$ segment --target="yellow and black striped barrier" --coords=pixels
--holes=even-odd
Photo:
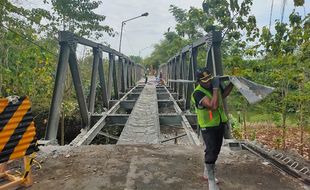
[[[37,149],[37,143],[36,130],[33,118],[31,111],[31,105],[30,101],[28,97],[22,97],[20,98],[16,97],[14,98],[0,98],[0,164],[0,177],[3,177],[11,181],[11,182],[4,185],[0,186],[0,190],[9,188],[16,185],[23,185],[28,186],[32,184],[32,181],[30,173],[30,167],[32,163],[34,157],[34,153]],[[19,177],[14,176],[8,173],[6,169],[7,165],[7,161],[17,159],[19,158],[24,158],[24,166],[25,170],[23,175]]]

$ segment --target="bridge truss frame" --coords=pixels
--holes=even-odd
[[[48,122],[45,136],[45,140],[49,141],[52,143],[56,143],[57,134],[60,115],[61,106],[64,94],[65,80],[67,75],[68,65],[69,65],[73,82],[75,89],[80,112],[82,120],[82,125],[87,131],[90,127],[90,123],[91,117],[94,113],[96,90],[97,74],[99,77],[99,82],[101,89],[101,94],[103,98],[103,106],[108,109],[110,100],[120,98],[120,93],[124,93],[129,89],[134,86],[137,81],[140,80],[144,73],[145,68],[142,65],[134,63],[129,57],[111,48],[76,35],[67,31],[59,31],[59,39],[60,49],[55,82]],[[79,44],[93,48],[93,59],[91,81],[88,104],[86,101],[83,90],[76,51],[78,43]],[[109,69],[106,83],[103,63],[103,53],[107,53],[109,58]],[[116,64],[119,64],[119,70],[117,71]],[[116,61],[115,57],[118,57],[118,61]]]
[[[174,92],[178,94],[178,98],[183,100],[184,110],[189,110],[190,108],[191,95],[194,89],[195,85],[194,83],[184,82],[173,82],[168,80],[171,79],[175,81],[181,79],[181,80],[194,81],[195,79],[195,74],[197,67],[198,48],[203,46],[206,48],[204,50],[206,54],[206,61],[205,66],[212,72],[213,76],[223,76],[223,68],[221,54],[222,31],[212,31],[206,35],[190,44],[182,48],[180,52],[168,60],[168,62],[164,64],[160,65],[160,70],[163,71],[164,75],[167,78],[168,86],[170,86]],[[232,138],[230,128],[231,128],[229,123],[223,136],[226,138]],[[224,98],[224,104],[225,110],[227,113],[227,104]],[[189,63],[186,63],[187,57],[189,57]]]

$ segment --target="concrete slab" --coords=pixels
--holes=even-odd
[[[160,140],[159,141],[160,129],[158,111],[157,97],[156,93],[156,89],[155,85],[149,85],[147,84],[142,91],[127,121],[117,144],[158,144]]]
[[[30,188],[34,190],[49,189],[79,190],[83,189],[88,190],[98,190],[100,189],[111,190],[189,190],[208,189],[208,183],[202,179],[203,165],[203,146],[163,145],[91,145],[85,146],[77,147],[69,151],[50,151],[49,155],[40,152],[38,160],[42,162],[42,169],[38,170],[34,170],[34,178],[35,184]],[[217,165],[217,176],[220,181],[219,187],[223,190],[303,190],[308,188],[295,179],[280,172],[270,165],[266,164],[263,160],[244,150],[238,151],[230,151],[228,147],[223,147]]]

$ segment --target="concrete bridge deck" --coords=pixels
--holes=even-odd
[[[160,131],[158,111],[157,98],[156,89],[155,85],[145,85],[132,111],[118,140],[117,144],[158,144],[159,142]]]

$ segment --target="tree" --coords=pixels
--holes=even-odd
[[[61,25],[63,30],[68,30],[77,34],[80,36],[84,36],[89,37],[95,35],[96,40],[97,39],[103,36],[103,31],[110,35],[114,35],[113,29],[106,25],[101,24],[105,20],[105,16],[95,13],[94,10],[97,9],[102,2],[101,1],[81,0],[50,0],[53,7],[53,22],[59,27]]]
[[[302,105],[306,104],[303,94],[304,85],[309,81],[308,72],[309,74],[309,60],[307,56],[309,49],[308,45],[309,41],[309,14],[304,19],[297,13],[294,10],[290,15],[288,24],[277,21],[275,27],[276,32],[273,36],[268,29],[264,26],[262,35],[260,38],[261,45],[265,48],[266,58],[272,65],[271,69],[267,74],[271,79],[272,83],[271,85],[276,87],[277,105],[274,107],[276,112],[280,112],[282,116],[282,123],[281,125],[283,130],[282,139],[283,148],[287,147],[285,141],[286,137],[286,127],[287,113],[292,112],[301,111],[301,116],[305,112]],[[301,93],[295,93],[299,91]]]
[[[159,44],[155,44],[154,46],[154,50],[149,57],[145,58],[143,62],[143,64],[147,66],[151,66],[154,68],[158,68],[160,64],[166,63],[168,59],[180,51],[183,46],[187,45],[188,41],[183,39],[178,35],[174,32],[166,32],[164,35],[165,39],[160,42]]]
[[[141,62],[142,64],[143,58],[139,56],[130,55],[132,56],[129,56],[129,57],[133,62],[138,63],[140,64]]]

